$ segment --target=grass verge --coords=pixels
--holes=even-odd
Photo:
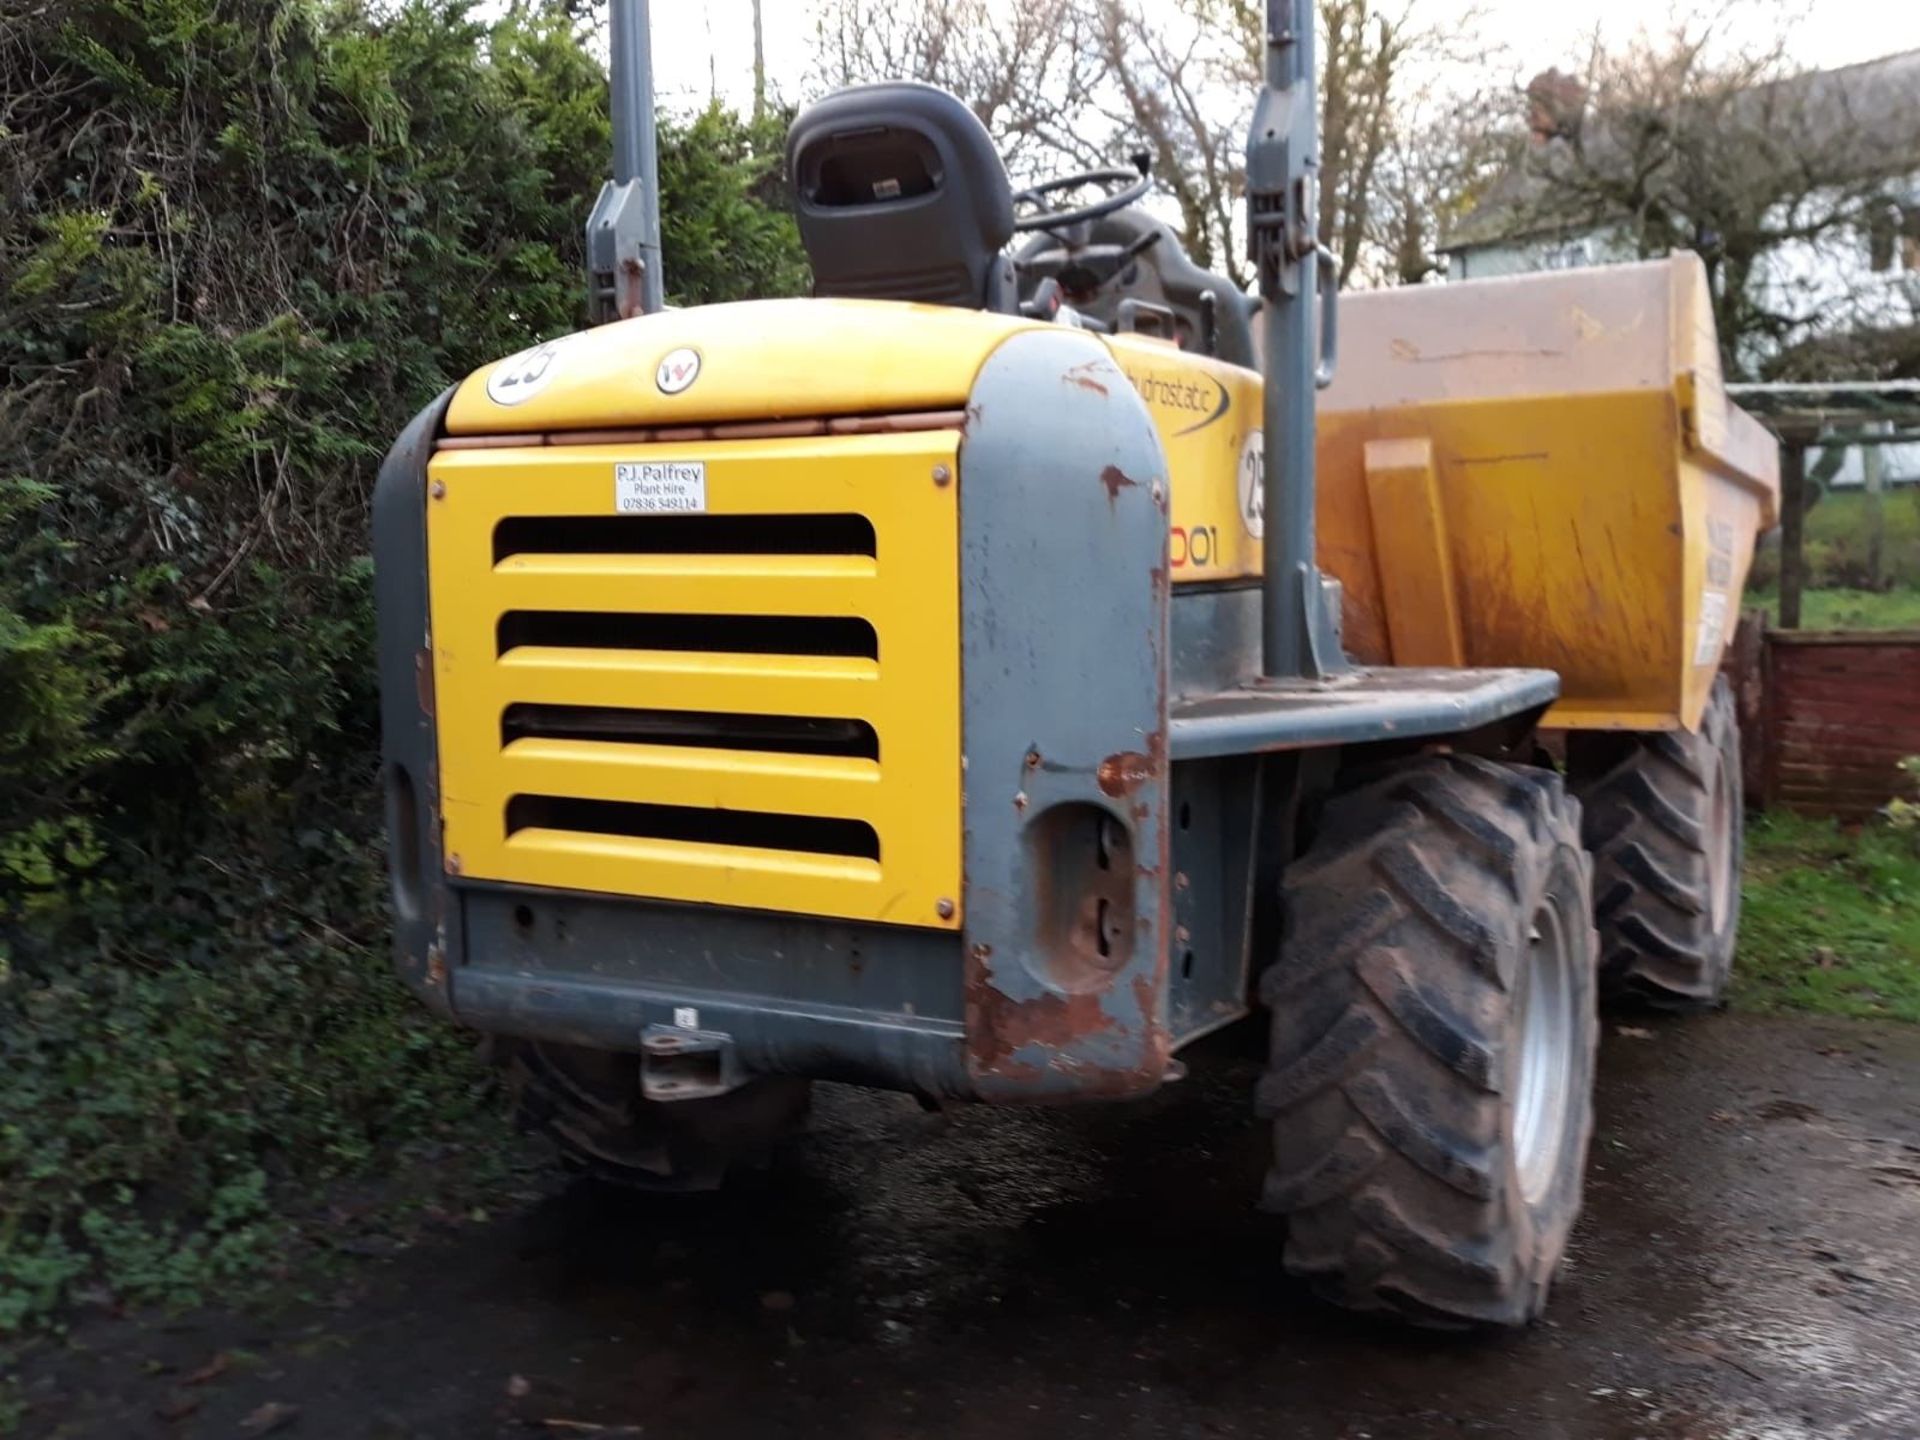
[[[1756,819],[1748,830],[1741,941],[1735,968],[1735,1003],[1754,1010],[1796,1010],[1821,1014],[1920,1021],[1920,846],[1915,836],[1878,823],[1855,828],[1783,814]]]

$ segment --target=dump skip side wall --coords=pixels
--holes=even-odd
[[[1351,296],[1343,301],[1341,377],[1319,409],[1320,561],[1346,586],[1345,643],[1357,658],[1372,663],[1542,666],[1561,672],[1564,697],[1547,718],[1548,725],[1646,730],[1695,725],[1733,623],[1757,535],[1776,521],[1777,460],[1765,432],[1725,400],[1702,270],[1693,256],[1658,263]]]

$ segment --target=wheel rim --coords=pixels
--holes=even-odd
[[[1519,978],[1520,1052],[1514,1107],[1513,1142],[1522,1196],[1530,1206],[1540,1203],[1554,1185],[1566,1140],[1574,1070],[1575,1025],[1575,989],[1566,932],[1557,908],[1549,901],[1534,916]]]
[[[1732,787],[1726,763],[1723,757],[1716,763],[1710,801],[1708,843],[1710,848],[1709,917],[1713,933],[1717,935],[1723,930],[1728,914],[1735,882],[1732,839],[1733,831],[1733,808]]]

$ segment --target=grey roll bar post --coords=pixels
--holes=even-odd
[[[1315,392],[1331,383],[1336,351],[1337,274],[1332,253],[1317,239],[1318,117],[1314,0],[1266,0],[1266,80],[1256,105],[1247,148],[1249,255],[1258,273],[1265,369],[1263,400],[1263,676],[1269,680],[1319,679],[1347,668],[1316,559],[1315,480]]]
[[[593,325],[660,310],[664,303],[660,240],[656,128],[651,65],[649,0],[610,0],[610,89],[614,176],[603,185],[586,225],[589,316]]]

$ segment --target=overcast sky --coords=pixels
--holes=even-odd
[[[1735,44],[1762,44],[1784,22],[1793,23],[1792,52],[1805,67],[1826,68],[1920,47],[1920,3],[1909,0],[1730,0],[1722,9],[1724,31]],[[716,87],[721,97],[737,105],[750,99],[752,65],[751,0],[652,0],[656,89],[662,102],[675,108],[704,104]],[[1638,28],[1662,29],[1674,11],[1672,0],[1481,0],[1488,35],[1509,48],[1507,67],[1520,79],[1556,64],[1577,64],[1596,28],[1613,38],[1627,38]],[[769,79],[777,93],[798,98],[806,91],[816,0],[764,0]],[[1414,0],[1437,16],[1459,11],[1457,0]]]

